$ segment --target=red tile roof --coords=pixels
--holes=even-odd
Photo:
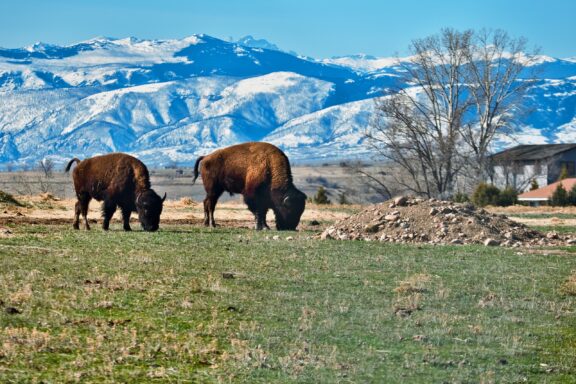
[[[529,200],[541,201],[549,199],[553,196],[552,195],[560,182],[566,191],[570,191],[572,187],[576,184],[576,178],[566,178],[564,180],[550,184],[544,187],[534,190],[522,193],[518,197],[519,200],[524,200],[531,201]]]

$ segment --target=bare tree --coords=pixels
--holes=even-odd
[[[458,176],[473,168],[475,175],[485,176],[490,145],[495,136],[509,128],[515,112],[525,91],[533,82],[529,79],[520,79],[523,69],[534,58],[525,54],[526,42],[522,39],[511,39],[504,31],[459,32],[452,29],[443,29],[439,35],[413,41],[410,47],[411,55],[410,59],[398,63],[403,69],[407,86],[377,100],[372,128],[367,132],[368,144],[379,153],[404,169],[405,177],[399,181],[410,191],[429,196],[448,196],[452,194]]]
[[[490,144],[496,135],[512,133],[514,128],[512,122],[518,113],[522,98],[528,88],[535,83],[535,74],[533,70],[526,71],[536,59],[536,50],[528,54],[527,43],[524,38],[512,38],[503,30],[482,30],[474,34],[473,42],[467,51],[467,65],[464,79],[468,85],[471,101],[474,107],[476,118],[474,122],[469,122],[462,127],[462,136],[467,145],[471,149],[473,157],[471,163],[478,178],[485,179],[489,164],[488,157]]]
[[[466,97],[465,87],[462,80],[472,34],[471,31],[459,32],[445,28],[440,35],[414,41],[410,48],[412,55],[410,60],[401,64],[406,74],[406,82],[412,86],[398,89],[393,95],[378,99],[373,128],[368,134],[368,143],[382,155],[395,163],[405,170],[408,177],[403,181],[403,185],[410,190],[430,196],[446,195],[452,192],[455,179],[462,165],[459,152],[461,137],[460,132],[466,112],[470,105]]]
[[[358,161],[354,162],[344,162],[340,164],[350,173],[359,176],[362,181],[362,185],[366,186],[382,198],[387,199],[393,196],[394,191],[391,191],[385,179],[387,173],[382,170],[375,172],[371,172],[367,169],[368,167],[361,162]]]
[[[46,158],[40,161],[39,162],[39,169],[43,172],[45,177],[50,179],[53,175],[54,165],[55,167],[54,161],[48,158]]]

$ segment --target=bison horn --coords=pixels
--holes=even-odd
[[[289,200],[289,196],[285,196],[285,197],[282,202],[284,204],[282,205],[286,205],[287,204]]]
[[[167,196],[167,195],[166,191],[163,198],[162,197],[162,202],[164,202]]]
[[[136,201],[136,205],[140,205],[140,202],[141,194],[140,192],[137,196]]]

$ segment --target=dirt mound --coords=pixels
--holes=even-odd
[[[321,239],[359,240],[406,243],[451,244],[483,244],[489,246],[508,246],[515,247],[537,245],[563,245],[576,243],[576,239],[551,232],[547,234],[531,229],[525,225],[511,220],[504,215],[492,214],[481,208],[477,208],[468,203],[461,204],[433,199],[426,200],[417,198],[400,197],[393,200],[368,207],[359,213],[337,222],[325,230],[321,235]]]

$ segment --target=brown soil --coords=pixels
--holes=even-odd
[[[428,200],[402,197],[387,202],[370,206],[358,213],[336,223],[325,230],[321,235],[322,239],[359,240],[408,243],[450,244],[482,244],[494,246],[500,245],[517,247],[522,246],[572,244],[576,242],[571,236],[564,236],[553,232],[545,234],[529,228],[523,224],[512,220],[504,215],[491,213],[484,209],[478,209],[470,204],[462,204],[432,199]]]
[[[25,206],[21,207],[10,205],[0,204],[0,226],[7,224],[73,225],[75,199],[58,199],[51,195],[43,194],[34,196],[16,196]],[[176,200],[166,200],[161,218],[161,224],[203,226],[203,203],[187,198]],[[350,210],[360,210],[360,206],[348,206],[344,209],[337,208],[338,206],[327,208],[320,207],[313,204],[308,204],[301,220],[300,229],[318,230],[349,215]],[[253,228],[254,224],[254,217],[241,200],[222,202],[216,206],[215,216],[216,224],[222,227]],[[101,204],[95,201],[91,201],[88,217],[91,224],[101,224]],[[268,212],[268,224],[274,229],[274,213]],[[121,223],[121,216],[117,210],[111,224]],[[137,215],[133,214],[131,220],[134,225],[138,224]]]

